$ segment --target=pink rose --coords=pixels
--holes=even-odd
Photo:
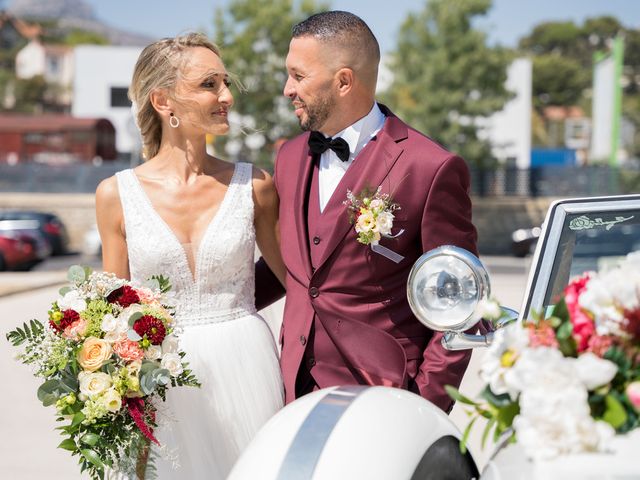
[[[85,335],[88,325],[86,320],[80,318],[65,328],[62,335],[66,338],[72,340],[77,341],[81,339]]]
[[[632,382],[627,386],[626,390],[626,394],[630,402],[639,413],[640,411],[640,381],[636,380],[636,381]]]
[[[578,352],[584,352],[588,347],[590,338],[595,332],[595,326],[593,321],[581,308],[578,301],[580,296],[585,289],[587,284],[591,278],[592,274],[587,271],[583,276],[576,278],[569,283],[565,289],[564,294],[564,299],[569,313],[570,321],[573,327],[573,336],[576,341]]]
[[[113,349],[118,356],[125,360],[130,361],[142,360],[144,357],[144,351],[140,347],[137,342],[128,339],[114,343]]]
[[[145,287],[135,288],[136,293],[137,293],[141,303],[146,304],[150,304],[157,303],[157,296],[153,291]]]

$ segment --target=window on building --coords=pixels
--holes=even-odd
[[[111,107],[125,107],[129,108],[131,106],[131,102],[127,96],[128,87],[111,87]]]

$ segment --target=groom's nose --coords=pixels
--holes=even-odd
[[[283,91],[284,96],[291,98],[294,98],[296,95],[295,88],[293,88],[293,84],[292,80],[290,76],[288,76]]]

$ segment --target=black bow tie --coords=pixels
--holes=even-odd
[[[350,152],[348,143],[342,138],[337,138],[333,139],[327,138],[321,133],[316,131],[312,131],[309,136],[308,143],[311,153],[320,155],[328,149],[333,150],[341,161],[345,162],[349,160]]]

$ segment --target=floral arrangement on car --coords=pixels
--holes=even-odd
[[[520,444],[528,457],[537,460],[549,459],[570,453],[606,451],[614,435],[628,432],[640,426],[640,251],[628,255],[617,267],[606,271],[590,272],[571,280],[547,318],[540,316],[524,323],[512,323],[495,332],[494,340],[484,357],[480,374],[486,385],[479,401],[472,400],[451,387],[447,387],[449,395],[472,408],[467,411],[471,419],[463,434],[462,450],[475,421],[482,417],[488,420],[481,439],[483,447],[492,430],[494,442],[503,436]],[[482,308],[484,316],[497,320],[500,316],[500,308],[493,300]]]
[[[74,266],[69,269],[68,278],[71,284],[61,289],[59,298],[52,303],[46,325],[35,319],[6,334],[13,346],[25,346],[18,358],[23,363],[32,366],[34,375],[45,380],[36,393],[43,406],[55,406],[58,422],[67,422],[58,428],[65,439],[58,445],[78,458],[81,472],[88,472],[92,478],[104,478],[106,473],[117,472],[134,479],[137,469],[146,468],[147,477],[154,472],[153,458],[156,453],[149,450],[150,442],[160,445],[153,432],[157,425],[157,400],[165,400],[166,392],[171,387],[201,385],[183,360],[185,353],[179,350],[177,332],[172,317],[174,309],[171,305],[168,279],[156,275],[143,286],[136,286],[112,274],[93,272],[87,267]]]

